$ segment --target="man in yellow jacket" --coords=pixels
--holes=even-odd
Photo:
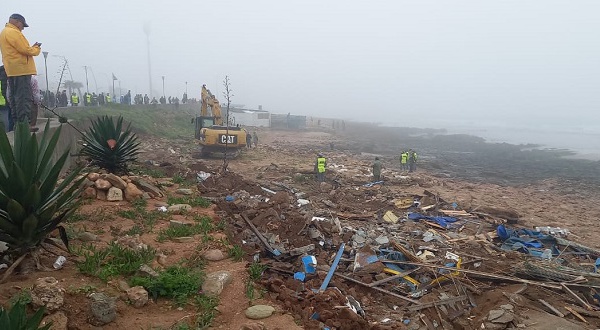
[[[8,77],[9,101],[15,123],[20,122],[30,122],[30,117],[34,102],[33,93],[31,85],[31,76],[37,74],[35,63],[32,57],[39,55],[41,50],[41,44],[36,42],[32,47],[25,37],[22,32],[24,28],[28,26],[23,16],[19,14],[12,14],[0,35],[0,50],[2,53],[2,60]]]

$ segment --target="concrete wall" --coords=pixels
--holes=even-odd
[[[61,134],[52,160],[55,161],[68,149],[70,155],[67,159],[66,163],[63,169],[63,172],[71,167],[75,165],[77,157],[76,155],[79,150],[77,143],[81,139],[81,135],[77,131],[67,124],[64,124],[61,130]],[[41,139],[46,123],[48,119],[44,118],[39,118],[37,122],[37,126],[39,130],[37,134],[38,140]],[[57,119],[50,119],[50,133],[53,134],[60,125]],[[10,143],[14,146],[14,132],[6,133]]]

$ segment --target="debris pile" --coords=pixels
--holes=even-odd
[[[429,189],[418,195],[403,195],[386,181],[367,184],[345,180],[344,173],[338,173],[327,183],[300,183],[292,170],[285,182],[264,180],[260,184],[246,180],[232,172],[213,173],[199,184],[199,190],[216,201],[221,217],[227,220],[235,244],[240,244],[252,260],[268,266],[262,280],[271,298],[278,301],[309,329],[502,329],[512,328],[548,329],[548,325],[577,329],[600,326],[600,296],[595,292],[600,286],[600,251],[575,241],[565,228],[523,228],[520,224],[520,215],[511,209],[488,207],[464,208]],[[413,182],[419,178],[396,175],[391,181],[397,186]]]

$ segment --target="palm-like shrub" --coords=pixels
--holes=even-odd
[[[25,304],[17,303],[9,309],[0,308],[0,329],[23,330],[48,330],[52,326],[52,322],[42,327],[40,327],[41,322],[44,315],[44,308],[40,308],[31,316],[27,315],[27,308]]]
[[[111,173],[125,173],[127,169],[127,164],[136,160],[140,145],[135,134],[131,130],[131,125],[128,125],[123,132],[123,119],[120,115],[115,123],[112,117],[104,116],[92,121],[92,125],[85,133],[83,137],[85,144],[81,152],[82,155],[87,156],[91,159],[91,164],[107,170]]]
[[[66,230],[59,224],[67,218],[73,210],[74,202],[80,192],[81,181],[75,182],[76,177],[80,171],[75,169],[57,186],[57,182],[69,154],[68,149],[58,157],[56,161],[52,160],[60,135],[60,127],[51,135],[48,122],[39,142],[35,134],[30,134],[28,124],[21,123],[17,125],[14,137],[14,149],[10,144],[2,126],[0,126],[0,241],[6,242],[8,246],[8,253],[14,256],[22,257],[36,250],[52,231],[59,229],[60,235],[67,248]]]

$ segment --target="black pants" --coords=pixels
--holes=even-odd
[[[24,122],[29,123],[33,105],[33,93],[31,85],[31,75],[8,77],[8,85],[10,89],[9,102],[11,109],[14,123]]]

